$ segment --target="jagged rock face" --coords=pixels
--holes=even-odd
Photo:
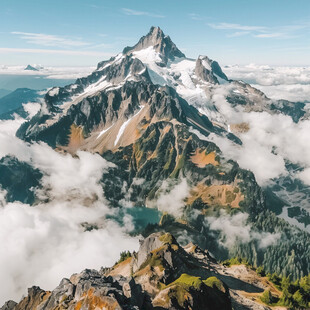
[[[206,56],[199,56],[197,60],[196,61],[195,73],[197,77],[203,81],[210,83],[217,84],[219,84],[218,78],[220,78],[226,81],[228,81],[228,79],[226,75],[225,75],[217,62],[210,59]]]
[[[164,180],[186,177],[188,182],[192,188],[196,188],[190,196],[187,202],[188,206],[202,210],[207,209],[218,202],[209,200],[208,196],[213,190],[223,192],[222,204],[226,204],[225,192],[229,183],[232,190],[239,187],[245,198],[237,195],[228,203],[240,208],[237,202],[239,197],[244,203],[242,207],[250,213],[257,214],[264,208],[264,200],[252,174],[239,168],[237,164],[227,161],[221,157],[220,150],[212,143],[200,140],[196,135],[188,131],[186,126],[162,121],[151,125],[147,129],[136,142],[115,152],[107,152],[103,154],[104,158],[114,163],[116,167],[111,169],[105,176],[104,190],[108,198],[115,205],[125,197],[120,196],[123,182],[117,182],[115,176],[121,177],[122,180],[126,180],[128,187],[125,192],[131,192],[130,200],[134,203],[140,202],[144,206],[146,202],[144,196],[148,199],[149,203],[156,198],[160,190],[161,185]],[[144,179],[143,183],[138,185],[133,182],[135,178]],[[201,196],[206,190],[208,194]],[[214,162],[210,159],[214,156]],[[211,186],[216,183],[216,187]]]
[[[192,253],[193,246],[183,249],[170,234],[158,233],[150,236],[143,241],[139,250],[134,256],[108,269],[103,269],[99,271],[86,269],[79,274],[74,274],[68,279],[63,279],[57,288],[50,292],[46,292],[38,287],[33,287],[28,290],[28,295],[18,303],[11,301],[6,303],[0,310],[30,310],[93,309],[144,309],[160,309],[225,310],[231,309],[231,302],[228,288],[221,280],[217,279],[217,286],[213,285],[210,280],[201,280],[210,278],[214,271],[207,271],[210,263],[215,264],[205,251],[195,249]],[[189,279],[195,280],[195,283],[185,282]],[[200,259],[194,255],[200,253]]]
[[[130,119],[143,107],[143,118],[135,125],[146,128],[146,125],[153,123],[158,120],[174,121],[188,124],[189,120],[192,126],[200,130],[206,135],[215,130],[212,124],[207,117],[199,114],[197,110],[180,97],[177,94],[172,88],[155,86],[153,84],[142,82],[130,82],[125,83],[122,87],[116,89],[99,91],[92,96],[83,99],[77,103],[70,106],[67,113],[49,126],[38,126],[38,123],[45,122],[47,118],[38,116],[30,121],[22,125],[16,134],[27,141],[36,140],[41,140],[47,143],[53,147],[67,146],[70,142],[70,134],[72,134],[72,126],[79,127],[83,132],[82,137],[85,142],[77,146],[83,149],[102,152],[98,146],[99,141],[98,138],[98,128],[102,127],[109,128],[111,146],[105,145],[105,149],[110,149],[114,147],[113,143],[116,139],[121,126],[124,122]],[[135,139],[129,138],[129,142],[121,144],[126,145],[132,143]],[[91,133],[97,131],[97,135]]]
[[[144,49],[150,47],[154,47],[155,51],[157,51],[162,57],[162,63],[158,63],[161,65],[167,64],[168,60],[175,60],[175,58],[181,58],[185,56],[176,46],[171,40],[169,36],[165,36],[162,30],[158,27],[152,27],[147,35],[142,37],[136,45],[132,47],[128,47],[124,49],[123,54],[127,54]]]

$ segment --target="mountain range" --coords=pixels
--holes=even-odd
[[[28,304],[33,301],[38,309],[75,309],[87,309],[86,302],[107,303],[111,309],[127,309],[121,303],[128,305],[128,309],[148,309],[141,300],[160,309],[228,309],[235,303],[234,309],[262,309],[258,304],[252,305],[250,301],[230,299],[224,269],[214,265],[213,259],[224,260],[235,256],[244,258],[254,267],[263,266],[266,272],[298,279],[308,275],[310,268],[310,236],[307,230],[310,224],[309,212],[300,206],[300,196],[296,197],[295,193],[301,191],[304,201],[309,201],[309,188],[301,182],[297,182],[292,175],[275,179],[265,187],[259,185],[253,172],[240,167],[236,161],[216,143],[221,140],[237,148],[244,144],[242,134],[251,130],[251,123],[238,120],[238,114],[264,113],[268,115],[288,115],[294,124],[309,119],[309,113],[303,103],[297,104],[284,100],[271,100],[265,94],[246,83],[229,79],[216,61],[206,56],[199,56],[196,60],[188,58],[159,27],[152,27],[147,35],[143,36],[136,45],[126,48],[116,56],[101,62],[91,74],[64,87],[54,87],[46,93],[39,112],[29,120],[22,124],[16,133],[17,137],[27,142],[44,142],[61,153],[77,156],[80,150],[99,154],[112,164],[102,177],[101,184],[109,207],[126,211],[128,205],[143,212],[155,211],[160,220],[138,222],[132,234],[140,234],[148,240],[150,234],[165,232],[174,235],[171,247],[173,251],[191,241],[198,245],[203,254],[206,249],[213,255],[209,257],[210,269],[221,270],[220,285],[206,285],[201,279],[215,276],[213,272],[190,273],[187,268],[174,268],[174,263],[170,263],[170,271],[164,274],[163,288],[159,289],[159,281],[153,283],[152,277],[159,277],[157,268],[162,273],[161,264],[149,267],[152,273],[148,283],[135,284],[139,279],[143,263],[133,263],[133,280],[112,278],[117,274],[111,270],[99,272],[89,271],[73,276],[74,280],[64,280],[56,290],[48,293],[37,288],[31,289],[27,300],[6,309],[35,309]],[[7,192],[7,199],[30,203],[35,207],[40,198],[35,194],[43,174],[39,170],[9,155],[0,161],[0,170],[6,175],[5,181],[0,179],[1,185]],[[179,291],[173,287],[182,275],[200,276],[198,292],[205,291],[202,295],[181,285],[184,294],[189,297],[187,301],[171,298]],[[230,219],[245,229],[246,236],[238,235],[232,242],[225,226]],[[28,177],[21,195],[17,195],[20,185],[14,178],[15,171],[27,171]],[[287,209],[288,216],[303,224],[303,230],[291,224],[280,216]],[[101,290],[95,282],[102,283],[104,292],[108,286],[113,293],[106,293],[105,301],[98,300]],[[186,249],[180,248],[184,259],[190,264],[199,265],[195,257],[188,258]],[[134,302],[130,290],[138,291],[145,297]],[[208,303],[203,298],[218,299],[211,308],[200,306]],[[163,245],[156,241],[156,246],[144,254],[144,258]],[[302,169],[286,161],[287,170]],[[291,193],[292,200],[287,200],[282,196],[283,191]],[[170,253],[162,254],[167,262],[175,255]],[[89,223],[87,229],[98,229],[95,224]],[[262,288],[255,293],[263,292],[266,286]],[[56,308],[56,304],[67,305]],[[45,303],[39,306],[39,300]]]

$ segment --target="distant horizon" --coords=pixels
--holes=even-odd
[[[196,58],[201,54],[217,60],[222,66],[232,64],[243,65],[253,63],[260,65],[283,66],[309,66],[310,36],[310,2],[306,0],[299,0],[294,3],[288,0],[261,1],[223,0],[219,2],[194,0],[189,3],[185,2],[180,5],[178,0],[165,1],[161,0],[151,4],[141,0],[129,1],[121,0],[115,3],[104,0],[92,0],[86,3],[82,0],[53,1],[53,4],[45,0],[41,1],[3,0],[0,5],[0,65],[23,65],[39,63],[45,66],[94,66],[100,61],[108,58],[122,51],[124,47],[133,45],[154,26],[160,26],[188,58]]]

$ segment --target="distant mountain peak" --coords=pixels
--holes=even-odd
[[[204,81],[214,83],[218,83],[219,81],[217,80],[222,79],[228,81],[227,77],[217,62],[211,59],[207,56],[200,55],[197,60],[196,63],[195,72],[197,76],[198,77]]]
[[[164,63],[167,63],[168,60],[173,60],[176,58],[181,58],[186,57],[177,47],[173,42],[170,37],[165,35],[161,28],[152,26],[149,31],[147,35],[141,37],[137,44],[132,47],[126,47],[123,51],[124,54],[127,54],[142,50],[147,48],[152,47],[160,54]]]
[[[26,68],[23,70],[36,71],[40,71],[38,69],[34,67],[29,64],[28,64]]]

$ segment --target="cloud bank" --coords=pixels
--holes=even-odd
[[[241,212],[234,215],[227,214],[223,211],[220,217],[216,218],[214,217],[210,217],[206,218],[208,223],[211,230],[220,232],[220,237],[219,244],[227,248],[231,248],[236,242],[241,243],[247,243],[254,240],[258,242],[260,248],[265,248],[276,243],[280,239],[281,235],[280,233],[275,233],[273,234],[264,232],[260,233],[252,230],[251,225],[247,223],[248,214],[242,213]]]
[[[310,67],[273,67],[266,65],[259,65],[252,64],[244,66],[234,65],[223,68],[224,71],[230,79],[242,80],[263,91],[266,95],[272,99],[284,99],[292,101],[310,102]]]
[[[107,206],[102,188],[99,182],[104,172],[111,164],[104,160],[101,156],[84,152],[79,152],[76,158],[58,153],[43,143],[28,144],[18,139],[14,136],[16,130],[24,120],[18,119],[14,121],[0,121],[0,158],[8,154],[16,156],[20,160],[28,162],[43,172],[42,187],[37,193],[40,200],[34,207],[20,203],[5,203],[5,191],[0,191],[0,243],[2,244],[0,256],[0,305],[9,299],[18,301],[30,286],[37,285],[45,289],[51,289],[57,285],[63,277],[68,277],[75,272],[79,272],[85,268],[99,268],[103,266],[111,266],[118,258],[121,250],[138,250],[138,239],[128,236],[126,228],[131,227],[130,218],[125,219],[126,227],[121,227],[115,222],[105,218],[115,212]],[[90,228],[92,224],[95,229],[85,229],[85,221]]]

